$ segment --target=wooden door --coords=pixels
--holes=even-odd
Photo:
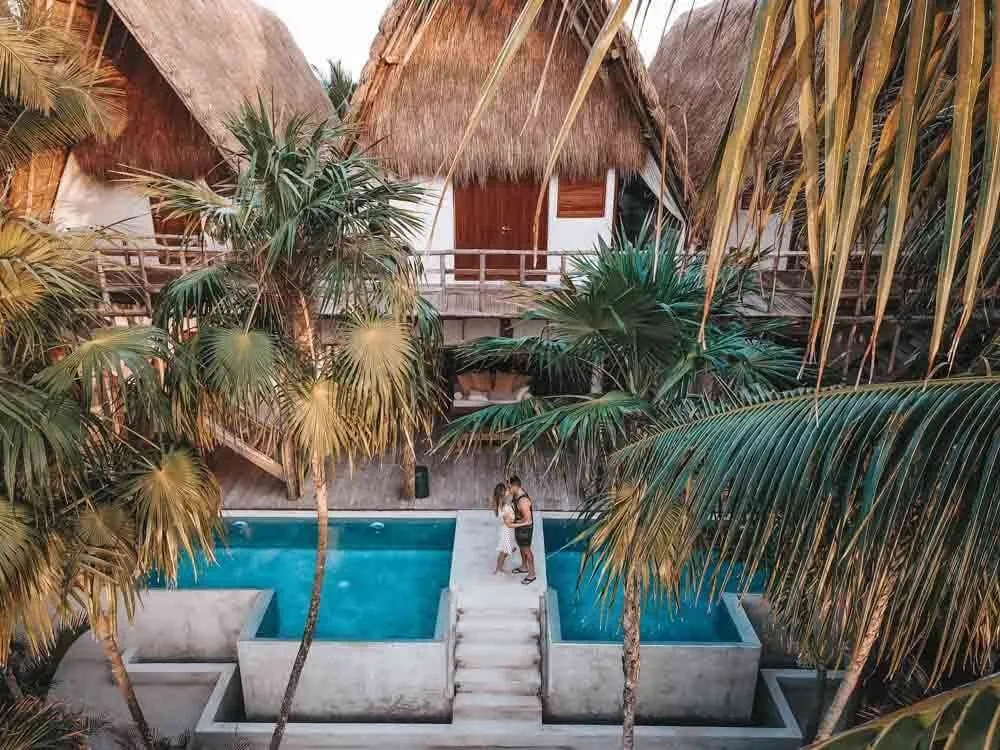
[[[532,227],[539,187],[538,183],[491,181],[455,186],[454,195],[456,249],[488,250],[512,250],[531,251],[533,243]],[[485,279],[491,281],[517,281],[520,277],[521,256],[514,254],[485,253]],[[541,213],[538,251],[533,257],[529,253],[524,259],[525,281],[545,281],[547,234],[547,190]],[[465,281],[480,279],[480,253],[455,253],[455,279]]]

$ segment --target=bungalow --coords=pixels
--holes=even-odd
[[[178,228],[167,226],[146,198],[116,178],[116,172],[126,168],[150,170],[181,178],[226,179],[231,173],[225,157],[237,147],[225,124],[245,100],[264,95],[279,113],[310,113],[329,117],[333,111],[321,84],[280,20],[250,0],[175,0],[156,2],[145,0],[48,0],[49,11],[64,22],[67,30],[77,34],[88,53],[111,64],[123,78],[127,124],[120,136],[108,143],[84,142],[69,150],[36,154],[29,165],[17,173],[9,195],[13,208],[63,228],[112,227],[130,235],[147,238],[176,233]]]
[[[424,261],[426,293],[446,318],[446,337],[450,342],[509,331],[509,321],[518,314],[503,292],[504,282],[555,282],[572,264],[572,256],[592,249],[600,236],[609,239],[618,219],[618,197],[626,180],[635,180],[662,202],[667,219],[680,229],[684,226],[683,193],[676,167],[680,152],[631,33],[625,28],[618,35],[586,99],[545,192],[537,251],[533,246],[533,219],[545,168],[592,43],[608,14],[604,0],[548,1],[503,80],[502,87],[464,151],[450,184],[443,181],[486,77],[523,5],[515,0],[468,0],[420,5],[406,0],[394,0],[386,11],[351,106],[351,118],[363,124],[363,146],[380,156],[391,170],[426,187],[429,197],[424,207],[425,230],[411,242]],[[659,162],[661,152],[667,154],[662,192]]]

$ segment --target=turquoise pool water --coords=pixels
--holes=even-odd
[[[566,641],[618,642],[622,640],[621,619],[622,603],[620,594],[610,608],[600,600],[597,583],[591,577],[589,568],[580,574],[583,553],[581,546],[570,543],[585,527],[581,522],[569,519],[546,519],[543,523],[544,542],[547,553],[546,570],[549,587],[554,589],[557,595],[562,639]],[[720,602],[711,607],[706,597],[697,598],[692,593],[673,611],[665,604],[651,599],[645,602],[640,622],[640,638],[645,643],[727,643],[740,641],[736,627]]]
[[[455,520],[388,519],[338,520],[330,523],[330,541],[316,638],[331,640],[414,640],[434,638],[440,594],[449,584]],[[225,541],[215,545],[216,564],[208,564],[200,554],[194,567],[186,560],[179,573],[178,588],[249,588],[274,589],[276,596],[256,636],[298,639],[302,634],[310,595],[315,562],[316,524],[312,519],[226,519]]]

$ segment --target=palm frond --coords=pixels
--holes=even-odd
[[[547,400],[535,397],[510,404],[492,405],[453,419],[440,437],[436,449],[449,454],[453,454],[475,449],[483,440],[494,442],[498,441],[508,443],[512,441],[517,430],[528,421],[546,412],[551,406]],[[522,454],[529,446],[514,445],[515,450]]]
[[[218,484],[200,457],[188,449],[176,447],[145,458],[135,466],[126,482],[125,492],[135,505],[140,556],[139,562],[143,570],[155,570],[171,582],[175,582],[178,565],[183,553],[194,563],[196,550],[202,550],[208,559],[212,559],[213,533],[220,528],[221,492]]]
[[[63,358],[40,373],[37,379],[40,385],[52,394],[67,394],[73,386],[78,386],[84,403],[95,403],[95,393],[101,401],[116,395],[105,391],[115,388],[124,400],[124,392],[129,384],[140,384],[148,389],[156,387],[157,381],[154,373],[153,360],[164,357],[166,344],[163,332],[155,327],[136,326],[125,328],[104,328],[93,331],[87,339],[76,344]]]
[[[916,750],[920,748],[967,748],[971,750],[986,750],[994,746],[1000,721],[1000,676],[994,674],[969,685],[944,692],[809,746],[814,750],[852,750],[856,748],[871,748],[875,750]]]
[[[693,533],[704,533],[725,562],[712,576],[719,586],[739,563],[745,577],[767,569],[767,593],[793,640],[836,643],[838,653],[860,640],[877,600],[889,595],[878,653],[893,670],[908,656],[930,650],[934,680],[960,661],[979,668],[986,663],[1000,636],[993,614],[998,594],[995,572],[1000,566],[996,542],[1000,529],[997,488],[1000,471],[1000,378],[985,377],[883,385],[774,396],[748,396],[677,412],[655,433],[622,450],[613,461],[624,477],[641,478],[648,488],[637,511],[642,529],[655,530],[678,497],[688,497]]]
[[[3,738],[3,750],[85,750],[90,746],[89,735],[100,723],[85,718],[65,704],[45,701],[37,698],[26,698],[0,708],[0,734]]]

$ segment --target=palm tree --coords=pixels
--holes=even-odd
[[[88,59],[79,43],[51,15],[42,4],[28,0],[20,0],[10,4],[10,13],[0,14],[0,127],[5,134],[0,147],[0,171],[9,177],[13,168],[29,159],[33,153],[69,146],[89,137],[105,138],[116,135],[124,125],[124,92],[121,80],[111,67]]]
[[[232,249],[222,262],[180,278],[165,289],[155,318],[173,334],[172,347],[190,364],[175,388],[180,397],[177,410],[206,447],[215,442],[206,425],[264,422],[288,437],[284,456],[309,462],[318,526],[316,566],[303,637],[290,674],[270,747],[279,747],[317,624],[328,544],[328,484],[338,459],[375,455],[429,427],[428,408],[435,390],[436,369],[427,365],[441,337],[436,313],[415,294],[414,271],[403,240],[419,222],[407,209],[421,198],[417,187],[387,177],[373,160],[362,154],[340,152],[338,145],[346,131],[339,125],[293,118],[281,129],[273,121],[263,100],[248,106],[229,125],[242,148],[236,184],[218,189],[155,175],[135,175],[135,183],[157,199],[161,212],[188,220]],[[297,461],[285,461],[285,475],[298,477]]]
[[[156,570],[173,579],[181,555],[193,556],[196,546],[210,549],[221,503],[219,488],[202,461],[169,422],[170,396],[163,386],[153,360],[171,361],[163,333],[154,328],[106,329],[98,317],[84,312],[98,298],[86,282],[85,254],[76,243],[88,244],[90,238],[56,234],[7,216],[0,229],[3,295],[0,304],[0,374],[4,395],[0,409],[0,526],[3,530],[0,565],[0,662],[5,663],[14,632],[24,632],[30,648],[38,650],[53,638],[56,623],[69,612],[84,611],[112,666],[115,680],[143,737],[151,744],[153,736],[124,667],[117,641],[118,608],[131,616],[146,575]]]
[[[592,499],[585,509],[595,524],[589,535],[588,548],[605,597],[610,600],[624,587],[624,747],[632,747],[639,665],[639,627],[641,598],[655,589],[677,594],[686,556],[680,547],[685,515],[677,513],[676,524],[644,548],[632,544],[637,520],[626,499],[639,490],[636,485],[613,484],[608,492],[602,492],[608,458],[677,401],[696,391],[728,392],[752,383],[776,388],[794,383],[800,364],[796,351],[761,338],[761,332],[740,322],[740,293],[752,291],[751,274],[734,268],[711,302],[713,316],[704,350],[698,344],[699,317],[706,294],[700,267],[696,263],[682,269],[674,253],[675,237],[663,237],[657,249],[649,222],[634,242],[620,235],[610,245],[601,240],[592,256],[580,257],[575,274],[556,288],[520,287],[515,291],[527,319],[546,323],[542,335],[510,339],[481,339],[458,351],[462,365],[488,365],[518,359],[537,375],[576,383],[582,394],[535,397],[519,404],[488,407],[453,421],[442,439],[442,447],[457,449],[472,447],[476,433],[491,432],[504,436],[513,461],[538,447],[553,450],[550,462],[578,467],[578,478]]]
[[[357,83],[351,74],[344,66],[342,61],[329,59],[327,63],[327,69],[326,73],[319,72],[321,80],[336,114],[341,120],[345,119],[349,110],[351,99],[357,87]]]
[[[846,673],[818,732],[820,740],[831,735],[864,668],[872,657],[896,671],[907,657],[927,656],[932,661],[931,682],[948,672],[959,658],[977,669],[987,666],[1000,638],[994,615],[1000,591],[995,572],[1000,564],[996,541],[1000,532],[997,452],[1000,447],[1000,378],[971,377],[780,395],[741,396],[721,404],[689,405],[670,416],[658,430],[620,452],[615,461],[624,476],[643,476],[647,490],[631,502],[641,530],[634,541],[639,546],[656,538],[661,526],[669,527],[678,496],[686,499],[690,536],[705,534],[721,562],[709,575],[720,586],[734,561],[745,563],[744,576],[766,568],[766,591],[778,620],[794,641],[831,644],[837,654],[849,651]]]

